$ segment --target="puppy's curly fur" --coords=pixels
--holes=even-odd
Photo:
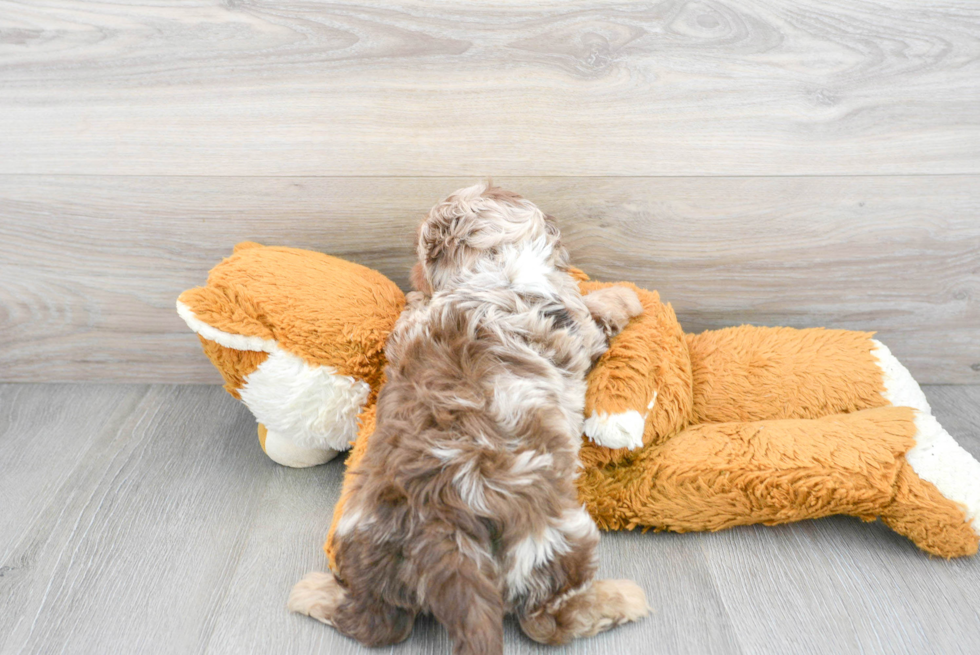
[[[612,335],[643,310],[633,291],[616,287],[582,297],[567,270],[568,262],[555,222],[527,200],[501,189],[480,185],[460,190],[432,209],[418,231],[418,264],[413,271],[414,291],[387,344],[387,382],[378,399],[377,427],[353,476],[351,493],[335,535],[337,573],[312,573],[294,587],[289,609],[315,617],[367,645],[384,645],[407,639],[417,612],[430,612],[448,629],[458,655],[503,653],[503,614],[515,612],[525,633],[539,642],[556,643],[593,634],[647,614],[644,592],[629,581],[595,581],[597,529],[576,496],[577,453],[582,435],[585,375]]]

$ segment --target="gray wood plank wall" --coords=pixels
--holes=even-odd
[[[577,264],[602,279],[628,279],[661,291],[690,331],[741,323],[874,329],[923,383],[980,383],[980,5],[970,0],[903,2],[718,1],[473,3],[323,3],[302,1],[141,3],[35,0],[0,3],[0,381],[217,382],[217,377],[171,308],[178,292],[203,282],[207,270],[243,238],[318,249],[378,268],[405,286],[412,228],[429,206],[454,189],[492,175],[559,217]]]
[[[295,0],[155,2],[5,1],[0,148],[17,156],[4,158],[0,172],[237,175],[719,175],[980,173],[976,146],[980,131],[977,34],[980,29],[980,9],[974,1],[739,0],[634,2],[597,0],[481,3],[376,2],[325,3]]]

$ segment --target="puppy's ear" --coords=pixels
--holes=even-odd
[[[479,234],[481,222],[473,205],[480,205],[480,194],[485,188],[481,185],[477,185],[456,192],[431,209],[419,228],[417,239],[417,252],[419,261],[424,263],[427,285],[430,290],[441,287],[445,273],[457,270],[463,263],[471,251],[470,239]]]
[[[410,282],[414,290],[421,292],[426,295],[431,295],[431,289],[426,280],[423,266],[421,262],[417,262],[412,268],[410,274]]]
[[[568,269],[570,265],[570,258],[567,251],[564,247],[561,240],[561,234],[556,220],[552,215],[545,214],[544,217],[546,238],[551,245],[553,250],[554,263],[557,268],[564,271]]]

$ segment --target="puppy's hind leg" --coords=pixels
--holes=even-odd
[[[306,615],[332,626],[342,633],[357,640],[367,646],[376,647],[398,643],[408,638],[413,628],[415,613],[389,604],[378,598],[353,597],[330,572],[311,572],[295,585],[290,595],[287,606],[290,611]]]
[[[341,604],[348,600],[347,592],[340,584],[332,573],[315,571],[308,574],[299,582],[295,585],[290,594],[287,604],[289,611],[306,615],[331,626],[335,625],[334,619]]]
[[[520,625],[526,635],[537,642],[549,644],[563,644],[575,638],[592,636],[627,622],[634,621],[647,615],[649,610],[643,590],[633,582],[626,580],[596,580],[572,593],[553,599],[520,619]]]

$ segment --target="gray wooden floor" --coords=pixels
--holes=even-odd
[[[273,464],[259,451],[250,414],[218,387],[151,385],[14,385],[0,385],[0,653],[358,653],[366,651],[323,625],[286,613],[284,603],[291,584],[307,571],[325,566],[321,546],[340,487],[343,467],[339,461],[311,470],[289,470]],[[632,653],[974,653],[980,638],[980,558],[952,561],[931,559],[880,524],[839,517],[779,527],[752,527],[711,534],[608,534],[600,545],[602,576],[635,578],[646,590],[655,613],[644,621],[557,651],[525,640],[514,623],[507,624],[507,652]],[[973,455],[980,455],[980,387],[933,386],[925,389],[942,423]],[[402,653],[449,653],[448,637],[432,620],[420,620],[410,641],[390,651]]]

